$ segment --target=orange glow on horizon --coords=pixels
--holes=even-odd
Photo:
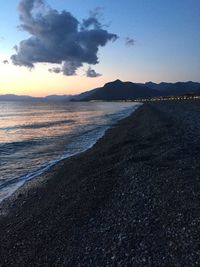
[[[71,76],[65,76],[61,74],[57,74],[49,73],[47,65],[43,66],[42,64],[37,65],[35,69],[31,71],[24,67],[17,67],[10,64],[5,64],[7,65],[0,64],[1,77],[0,82],[0,94],[7,94],[26,95],[39,97],[43,97],[49,95],[61,95],[76,94],[102,86],[113,78],[103,76],[96,78],[88,78],[83,75]]]
[[[146,81],[144,76],[146,71],[142,72],[136,68],[129,68],[120,70],[115,69],[111,63],[101,66],[101,69],[97,69],[97,72],[103,73],[103,76],[95,78],[89,78],[84,75],[84,69],[79,72],[77,76],[65,76],[61,74],[56,74],[48,72],[49,64],[37,64],[34,70],[30,70],[24,67],[13,66],[10,62],[10,64],[0,64],[1,79],[0,80],[0,95],[6,94],[27,95],[37,97],[43,97],[49,95],[69,95],[78,94],[82,92],[88,91],[96,88],[104,86],[105,83],[110,82],[114,80],[119,79],[123,81],[142,82]]]

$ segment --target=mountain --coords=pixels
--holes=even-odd
[[[74,96],[70,95],[50,95],[45,97],[42,99],[45,101],[68,101]]]
[[[124,82],[117,80],[112,82],[107,83],[102,87],[94,89],[75,95],[52,95],[44,97],[41,97],[19,96],[11,94],[4,95],[0,95],[0,101],[46,101],[50,102],[61,101],[79,101],[102,100],[110,101],[115,100],[130,100],[140,98],[144,98],[160,96],[167,96],[196,95],[200,95],[200,83],[188,81],[189,82],[182,82],[170,83],[162,82],[158,84],[153,82],[140,83]]]
[[[18,96],[18,95],[11,94],[8,94],[4,95],[0,95],[0,101],[49,101],[47,102],[53,101],[51,102],[60,101],[69,101],[71,99],[72,95],[51,95],[44,97],[34,97],[23,95]]]
[[[92,89],[92,90],[81,93],[80,94],[71,96],[70,101],[81,101],[87,98],[88,98],[97,91],[99,91],[97,90],[101,88],[95,88],[97,89]]]
[[[30,96],[23,96],[25,95],[20,96],[12,94],[7,94],[5,95],[0,95],[0,101],[22,101],[33,100],[34,98]]]
[[[199,89],[200,87],[200,83],[188,81],[189,82],[185,82],[167,83],[163,82],[158,84],[152,82],[148,82],[143,85],[146,86],[152,89],[159,91],[161,96],[175,96],[187,94],[195,94],[195,91]]]
[[[80,100],[88,101],[91,100],[108,100],[106,101],[113,100],[125,100],[146,97],[144,98],[158,96],[158,92],[156,90],[146,87],[130,82],[123,82],[119,80],[117,80],[112,82],[106,83],[103,87],[95,89],[95,90],[88,92],[87,91],[88,95],[83,95],[83,96]]]

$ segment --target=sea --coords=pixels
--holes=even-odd
[[[35,179],[42,174],[47,171],[58,162],[71,156],[82,152],[92,147],[104,134],[107,129],[111,127],[118,121],[126,117],[140,106],[140,103],[124,102],[42,102],[32,101],[28,102],[10,101],[8,102],[0,102],[0,202],[9,196],[16,190],[26,182],[34,178]]]

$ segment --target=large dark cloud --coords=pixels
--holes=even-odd
[[[16,47],[16,54],[11,56],[12,62],[16,65],[33,68],[35,63],[53,63],[60,64],[60,67],[52,67],[49,71],[57,73],[61,72],[65,75],[75,75],[78,68],[79,68],[85,63],[92,65],[99,63],[98,56],[99,47],[106,45],[108,41],[114,41],[118,38],[116,34],[110,33],[104,29],[102,25],[99,21],[96,13],[91,13],[89,18],[85,19],[81,23],[70,13],[66,11],[59,12],[44,4],[44,0],[20,0],[19,7],[20,19],[22,23],[20,26],[21,29],[27,32],[31,35],[28,39],[21,41],[19,45]]]

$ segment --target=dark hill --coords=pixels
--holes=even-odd
[[[169,83],[163,82],[159,84],[158,84],[151,82],[145,83],[144,85],[152,89],[159,91],[161,96],[176,96],[181,95],[194,93],[195,95],[196,89],[197,91],[200,87],[200,83],[188,81],[189,82],[183,82]]]
[[[89,97],[93,94],[98,90],[101,88],[97,88],[95,89],[91,89],[93,90],[86,91],[77,95],[73,95],[70,100],[73,101],[71,100],[76,101],[82,101],[84,98],[84,100]]]
[[[0,101],[22,101],[33,100],[34,98],[30,96],[22,95],[20,96],[12,94],[8,94],[4,95],[0,95]]]
[[[145,97],[146,98],[156,96],[158,95],[157,91],[153,89],[143,86],[130,82],[123,82],[119,80],[118,80],[111,82],[107,83],[102,87],[97,89],[90,94],[83,98],[81,99],[86,101],[91,100],[123,100],[141,98]]]

